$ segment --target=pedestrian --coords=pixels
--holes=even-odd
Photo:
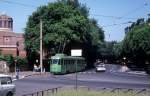
[[[34,63],[34,67],[33,71],[36,72],[38,68],[39,67],[35,64]]]

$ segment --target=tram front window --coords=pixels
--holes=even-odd
[[[53,59],[52,62],[52,64],[58,64],[59,63],[59,59]]]

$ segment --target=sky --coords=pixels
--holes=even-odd
[[[79,0],[79,2],[86,5],[89,10],[89,18],[93,18],[96,19],[100,27],[104,30],[105,36],[105,40],[108,41],[122,41],[125,35],[124,28],[132,24],[127,22],[134,22],[139,18],[143,18],[147,19],[150,12],[150,0]],[[4,13],[13,18],[13,23],[14,23],[13,27],[13,31],[19,33],[24,33],[24,29],[26,26],[26,22],[28,21],[28,17],[40,6],[48,4],[48,2],[54,2],[57,0],[0,0],[0,14],[2,14]]]

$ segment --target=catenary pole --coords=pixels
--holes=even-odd
[[[43,59],[42,56],[43,58],[42,45],[42,20],[40,20],[40,62],[41,74],[43,71]]]

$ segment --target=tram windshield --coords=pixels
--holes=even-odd
[[[52,59],[52,64],[58,64],[59,63],[59,59]]]

